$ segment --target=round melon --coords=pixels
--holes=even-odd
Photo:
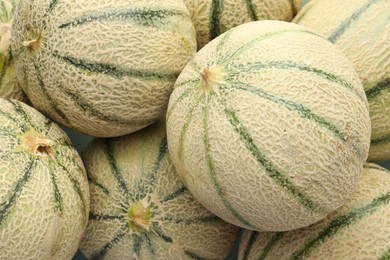
[[[186,63],[196,51],[195,31],[184,2],[175,0],[138,1],[134,0],[53,1],[43,0],[36,4],[33,0],[21,1],[15,16],[11,41],[12,52],[14,56],[16,73],[21,86],[35,107],[52,118],[71,129],[93,136],[108,137],[123,135],[140,129],[152,123],[165,113],[174,82]]]
[[[356,190],[343,206],[332,213],[323,220],[308,227],[286,232],[262,232],[244,231],[239,248],[239,260],[258,259],[360,259],[390,259],[390,172],[376,164],[366,164]]]
[[[19,1],[2,0],[0,10],[0,97],[5,98],[15,99],[23,101],[26,101],[26,98],[16,78],[14,66],[14,63],[10,49],[10,42],[12,26],[12,19],[14,11]]]
[[[166,119],[167,127],[168,145],[173,162],[179,174],[188,188],[205,207],[226,221],[251,230],[282,231],[306,226],[321,219],[340,206],[351,193],[355,187],[368,153],[370,134],[370,123],[366,97],[359,79],[350,62],[334,45],[303,26],[281,21],[256,21],[239,26],[219,36],[197,53],[180,75],[170,98]]]
[[[71,259],[75,254],[88,222],[89,202],[89,190],[86,172],[79,154],[73,147],[69,138],[57,125],[33,108],[15,100],[0,98],[0,245],[0,259]]]
[[[390,1],[386,0],[364,0],[342,1],[335,0],[319,1],[314,1],[309,2],[296,17],[293,22],[303,25],[312,29],[323,36],[336,45],[348,58],[353,64],[363,84],[369,105],[372,128],[371,143],[368,160],[373,161],[390,160],[390,122],[387,117],[390,113],[390,23],[389,19]]]
[[[197,202],[188,190],[179,179],[168,153],[165,125],[161,121],[156,124],[150,126],[133,134],[111,139],[94,139],[83,153],[84,161],[90,181],[91,201],[89,223],[80,247],[81,252],[89,259],[217,259],[224,259],[228,254],[239,232],[239,228],[229,224],[214,215]]]
[[[189,11],[196,30],[198,49],[200,49],[210,41],[222,33],[241,24],[253,21],[262,20],[278,20],[291,21],[296,14],[301,4],[301,0],[231,0],[184,0],[185,3]]]

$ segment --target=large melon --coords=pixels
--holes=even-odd
[[[331,214],[325,219],[308,227],[287,232],[258,232],[244,231],[240,244],[239,255],[239,260],[260,259],[333,259],[390,259],[390,172],[374,164],[367,164],[364,168],[362,177],[359,181],[357,189],[344,205]]]
[[[118,136],[135,131],[155,121],[165,112],[170,94],[177,76],[196,50],[195,31],[184,2],[176,0],[139,1],[133,0],[99,0],[77,1],[67,0],[61,1],[43,0],[38,3],[31,0],[21,2],[15,15],[11,45],[15,60],[16,73],[22,87],[34,106],[57,121],[74,130],[94,136],[105,137]]]
[[[200,49],[210,41],[222,33],[232,28],[247,22],[259,20],[279,20],[290,21],[296,14],[301,4],[302,0],[184,0],[185,3],[189,11],[196,30],[198,49]]]
[[[170,98],[167,114],[167,127],[168,145],[173,162],[187,187],[206,208],[230,223],[253,230],[282,231],[306,226],[319,220],[341,205],[355,187],[368,153],[370,134],[370,123],[366,98],[360,81],[350,62],[334,45],[302,26],[281,21],[256,21],[239,26],[218,37],[198,52],[181,73]]]
[[[297,16],[293,22],[309,27],[325,37],[340,48],[353,64],[363,84],[369,104],[372,127],[371,143],[368,160],[375,161],[386,160],[390,159],[390,122],[388,118],[390,114],[390,0],[353,0],[349,1],[329,0],[313,0],[308,3]]]
[[[89,223],[80,247],[81,252],[90,259],[143,259],[147,260],[156,259],[225,259],[240,229],[220,219],[207,210],[198,202],[194,198],[179,179],[169,156],[164,123],[159,122],[131,135],[110,139],[95,139],[87,148],[83,155],[90,181],[91,199],[91,207]]]
[[[12,56],[10,49],[10,42],[12,26],[12,19],[14,11],[19,1],[1,0],[0,3],[1,7],[0,8],[0,97],[7,98],[15,99],[19,100],[26,101],[26,98],[20,86],[17,81],[15,73],[14,64]]]
[[[82,236],[87,225],[89,208],[89,192],[86,172],[80,157],[67,136],[59,127],[36,110],[19,101],[0,98],[0,255],[0,259],[71,259],[76,252]]]

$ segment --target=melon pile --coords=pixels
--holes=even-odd
[[[122,0],[70,1],[42,0],[0,1],[0,259],[342,259],[390,259],[390,172],[374,162],[386,163],[390,158],[390,127],[388,120],[390,109],[390,0],[320,0],[302,1],[162,0],[148,1]],[[75,150],[76,138],[84,138],[87,146]],[[239,254],[230,253],[235,243],[239,246]],[[67,133],[75,134],[74,144]]]

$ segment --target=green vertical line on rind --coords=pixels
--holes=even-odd
[[[124,237],[128,234],[126,231],[122,231],[120,230],[116,235],[97,252],[91,257],[91,259],[96,260],[100,260],[104,258],[108,252],[110,250]]]
[[[38,81],[38,85],[40,89],[40,91],[46,99],[49,105],[59,117],[63,120],[65,124],[70,124],[70,122],[68,118],[65,114],[57,105],[53,100],[51,96],[48,92],[46,87],[43,81],[39,67],[37,63],[38,62],[33,61],[33,63],[35,70],[36,74],[35,72]]]
[[[167,196],[162,199],[161,202],[167,203],[165,202],[167,202],[175,199],[184,194],[188,194],[188,190],[185,186],[181,187],[177,189],[173,192]]]
[[[384,90],[386,90],[390,88],[390,77],[388,78],[386,78],[377,83],[377,84],[368,90],[367,89],[366,94],[368,101],[370,101],[376,97],[378,97],[380,93]]]
[[[272,180],[296,199],[304,207],[311,212],[320,212],[324,211],[321,207],[314,202],[304,193],[298,191],[298,190],[291,181],[289,177],[278,171],[266,157],[259,149],[255,144],[248,130],[243,125],[238,118],[235,111],[225,108],[225,113],[230,123],[233,127],[235,131],[239,134],[241,140],[252,155],[260,165],[264,168],[266,173]]]
[[[167,110],[166,121],[168,122],[172,113],[178,104],[191,94],[191,92],[195,91],[199,91],[195,88],[188,88],[187,90],[183,91],[183,92],[174,102],[170,107],[168,111]],[[199,80],[197,80],[195,81],[199,83]]]
[[[4,160],[9,159],[10,156],[13,155],[25,153],[26,152],[20,151],[16,151],[18,152],[11,151],[13,152],[9,152],[5,154],[3,154],[0,156],[0,160]]]
[[[62,24],[58,26],[59,29],[70,28],[68,27],[74,28],[75,27],[84,25],[96,21],[100,23],[112,21],[130,21],[134,22],[138,25],[146,27],[153,27],[158,28],[159,25],[165,25],[171,23],[168,21],[167,23],[168,18],[177,16],[186,17],[188,14],[176,10],[164,9],[160,8],[135,8],[131,10],[106,10],[94,13],[90,13],[86,15],[80,17],[72,21],[67,22]]]
[[[158,223],[153,222],[151,228],[152,226],[152,232],[158,236],[158,237],[162,239],[166,242],[169,243],[173,243],[173,239],[167,235],[163,233],[165,232],[159,227]]]
[[[251,40],[249,40],[244,43],[239,47],[231,52],[229,51],[223,56],[219,59],[221,61],[221,65],[225,65],[229,63],[229,61],[233,60],[246,51],[251,49],[257,44],[265,40],[267,40],[275,36],[279,36],[284,34],[287,33],[304,33],[314,35],[323,39],[323,37],[313,32],[308,30],[305,28],[299,28],[297,29],[286,29],[278,31],[273,31],[265,33]]]
[[[220,61],[219,58],[222,57],[223,57],[223,53],[226,51],[224,47],[225,47],[226,42],[228,42],[232,33],[234,32],[234,29],[231,29],[224,33],[219,40],[219,41],[215,49],[216,55],[215,54],[216,60],[217,65]]]
[[[140,256],[140,254],[142,243],[143,242],[142,237],[141,238],[138,234],[134,234],[133,232],[132,236],[133,242],[133,251],[137,257],[139,259],[143,259]]]
[[[37,162],[37,159],[30,157],[29,162],[25,168],[23,169],[23,173],[20,175],[22,176],[17,182],[14,189],[12,190],[10,195],[5,201],[0,204],[0,226],[2,226],[5,220],[9,213],[11,208],[14,204],[17,198],[21,195],[23,187],[27,184],[32,174]]]
[[[235,82],[230,85],[231,88],[250,93],[255,95],[259,97],[270,101],[274,103],[291,111],[298,113],[302,118],[307,119],[314,122],[320,126],[327,129],[329,131],[336,137],[340,139],[341,141],[345,142],[346,140],[344,133],[339,129],[336,125],[322,117],[312,112],[311,109],[293,101],[284,99],[273,95],[266,92],[259,88],[243,83],[239,82]]]
[[[9,120],[10,120],[14,123],[18,125],[21,129],[25,128],[25,126],[20,124],[20,121],[13,117],[12,115],[1,110],[0,111],[0,115],[1,115],[8,119]]]
[[[156,178],[158,177],[157,175],[160,168],[161,163],[167,154],[168,150],[168,148],[167,139],[165,135],[161,140],[159,146],[158,154],[153,168],[150,172],[148,172],[144,178],[136,180],[133,186],[132,190],[129,194],[131,199],[134,201],[139,201],[146,197],[149,194],[153,193],[154,189],[157,184]]]
[[[181,161],[183,159],[184,147],[185,139],[187,134],[188,128],[192,120],[193,116],[193,111],[199,106],[200,102],[202,99],[202,95],[199,95],[198,99],[196,101],[190,109],[187,116],[185,123],[181,131],[179,141],[178,156]]]
[[[238,211],[237,211],[226,197],[218,180],[214,162],[211,153],[211,147],[209,138],[208,133],[208,100],[206,100],[202,110],[202,126],[204,135],[203,138],[203,142],[205,147],[205,151],[206,161],[209,173],[209,176],[216,191],[221,200],[222,200],[223,204],[234,217],[240,222],[247,227],[254,229],[258,229],[242,217]],[[211,96],[208,96],[207,99]]]
[[[357,10],[350,16],[340,24],[328,38],[328,40],[334,43],[341,37],[346,30],[350,28],[350,26],[361,18],[363,14],[367,12],[371,6],[379,2],[379,3],[384,0],[370,0],[365,4]]]
[[[111,140],[113,139],[105,138],[103,141],[104,150],[106,157],[106,159],[110,167],[112,175],[113,175],[122,193],[126,199],[128,199],[130,193],[125,180],[124,180],[119,167],[117,164],[115,157],[113,153],[113,150]]]
[[[264,248],[262,253],[257,260],[265,260],[268,254],[277,241],[282,238],[282,237],[284,233],[282,232],[276,232],[266,244]]]
[[[206,260],[208,259],[197,254],[196,253],[186,249],[185,248],[184,252],[186,255],[192,259],[199,260]]]
[[[147,247],[149,251],[152,255],[155,255],[155,251],[151,241],[150,234],[145,232],[143,233],[142,234],[142,235],[147,244]]]
[[[378,259],[379,260],[390,260],[390,247],[388,250],[381,255]]]
[[[46,11],[46,14],[45,15],[52,12],[57,4],[58,4],[59,0],[52,0],[49,5]]]
[[[53,164],[52,160],[49,160],[49,172],[52,184],[53,184],[53,188],[55,205],[55,209],[59,211],[61,216],[63,212],[63,201],[62,196],[57,183],[57,178],[55,174],[52,170],[53,168]]]
[[[371,140],[371,146],[376,145],[380,145],[390,143],[390,135],[385,135],[387,136],[382,136],[372,139]]]
[[[50,119],[46,117],[45,119],[44,126],[42,130],[42,131],[44,134],[44,136],[47,136],[49,133],[53,125],[53,121]]]
[[[375,198],[368,204],[362,207],[352,209],[344,214],[333,218],[331,222],[313,238],[309,239],[299,250],[294,253],[291,259],[301,259],[311,253],[314,249],[322,244],[327,239],[334,235],[343,228],[350,227],[364,217],[373,214],[381,206],[386,205],[390,203],[390,193],[386,193],[379,196]]]
[[[221,10],[222,8],[221,1],[223,0],[211,0],[211,6],[210,25],[209,23],[210,29],[210,41],[215,38],[219,35],[221,34],[220,21]]]
[[[249,15],[249,17],[250,17],[252,21],[256,21],[258,20],[252,0],[245,0],[245,1]]]
[[[251,233],[247,244],[243,252],[243,259],[241,260],[248,260],[249,255],[251,251],[252,246],[253,246],[260,234],[259,232],[255,231],[250,231]]]
[[[119,216],[113,215],[99,214],[91,212],[89,214],[89,220],[94,220],[98,221],[105,220],[123,220],[124,218],[124,216],[118,215]]]
[[[110,195],[110,193],[107,187],[106,188],[103,184],[99,183],[95,180],[89,177],[88,176],[88,180],[89,184],[92,184],[99,188],[104,194],[109,195]]]
[[[167,221],[172,222],[176,224],[190,225],[197,224],[202,224],[211,223],[219,221],[221,221],[221,219],[214,215],[210,215],[208,216],[194,217],[190,219],[184,219],[174,216],[175,217],[167,216],[160,219],[162,221]]]
[[[230,68],[231,71],[232,69],[236,70],[239,68],[241,74],[247,72],[251,73],[256,72],[263,69],[267,70],[272,68],[284,70],[288,70],[293,69],[298,70],[302,72],[306,72],[329,81],[340,85],[352,93],[359,98],[362,102],[366,103],[366,95],[363,93],[359,93],[353,84],[339,76],[330,72],[319,69],[315,67],[310,67],[309,65],[288,60],[275,60],[277,61],[257,62],[250,63],[243,65],[235,65]],[[238,73],[234,71],[229,74],[233,76]]]
[[[20,116],[22,117],[22,120],[19,120],[19,121],[27,123],[30,127],[25,127],[24,124],[22,124],[24,131],[31,127],[32,128],[36,131],[39,131],[36,129],[36,125],[32,123],[30,118],[27,114],[26,112],[20,104],[20,103],[15,102],[15,101],[10,99],[6,99],[13,107],[15,112]]]

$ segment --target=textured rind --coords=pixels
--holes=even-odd
[[[138,130],[155,121],[165,112],[170,94],[177,76],[196,50],[195,30],[190,19],[188,11],[182,1],[171,0],[147,1],[104,0],[96,1],[52,1],[46,0],[36,4],[32,1],[22,1],[15,15],[11,44],[17,76],[24,91],[36,108],[67,127],[93,136],[102,137],[118,136]],[[37,49],[32,51],[25,46],[29,42]],[[32,34],[41,35],[38,44],[30,41],[38,38]]]
[[[71,259],[75,254],[88,221],[89,203],[89,190],[86,172],[80,157],[63,130],[36,110],[19,101],[0,98],[0,211],[0,259]],[[42,136],[49,141],[52,153],[50,156],[36,156],[24,146],[23,137],[26,133],[34,133],[38,136]]]
[[[242,227],[254,230],[281,231],[307,226],[319,220],[341,205],[354,189],[368,154],[370,134],[370,124],[367,102],[360,80],[347,58],[329,42],[301,26],[281,21],[258,21],[239,26],[218,37],[198,52],[179,76],[170,99],[167,114],[167,126],[168,146],[174,164],[180,176],[194,196],[208,209],[226,221]],[[202,89],[202,72],[206,68],[217,75],[211,91]]]
[[[169,156],[166,144],[165,124],[161,121],[138,132],[125,136],[112,139],[96,139],[91,142],[83,154],[83,159],[90,179],[91,201],[91,209],[90,216],[111,216],[111,219],[95,217],[91,217],[84,237],[80,246],[81,252],[90,259],[218,259],[224,259],[228,254],[239,232],[239,228],[229,224],[213,215],[194,199],[179,179]],[[140,200],[147,205],[153,205],[150,231],[137,232],[128,227],[128,209]],[[106,251],[102,250],[111,242],[112,246]],[[189,256],[188,251],[199,257],[195,258]],[[123,234],[117,241],[118,234]],[[136,241],[141,244],[138,248]]]
[[[337,45],[353,64],[361,80],[368,98],[372,128],[371,145],[368,160],[372,161],[390,160],[390,124],[388,118],[390,111],[390,24],[389,20],[390,0],[364,0],[340,1],[337,0],[323,1],[314,0],[305,5],[293,21],[294,22],[305,26],[314,30]],[[335,34],[338,28],[348,20],[348,25],[339,34]],[[379,92],[374,91],[375,86],[381,86]],[[350,22],[349,18],[355,14],[355,16]]]
[[[14,63],[11,52],[9,47],[12,27],[12,18],[14,10],[19,1],[1,0],[2,7],[0,10],[0,97],[5,98],[15,99],[26,102],[27,100],[22,89],[17,81],[14,67]]]
[[[239,251],[239,260],[259,259],[262,255],[263,259],[296,259],[295,255],[304,245],[324,231],[331,222],[341,218],[356,209],[363,207],[370,203],[376,198],[387,195],[387,203],[376,208],[372,212],[366,211],[360,219],[335,231],[328,237],[312,248],[310,252],[299,259],[379,259],[389,250],[390,246],[389,236],[390,232],[390,172],[380,166],[373,164],[366,164],[364,168],[363,173],[356,190],[343,206],[332,213],[323,220],[308,227],[283,233],[275,241],[273,245],[267,249],[268,253],[264,256],[264,250],[272,237],[275,237],[276,233],[268,232],[253,232],[248,230],[244,231],[240,244]]]
[[[300,0],[292,1],[294,0],[220,0],[184,0],[185,3],[189,11],[196,30],[198,49],[200,49],[211,40],[220,34],[232,28],[247,22],[250,22],[256,20],[276,20],[291,21],[299,9],[302,1]],[[214,28],[218,33],[217,35],[213,35]],[[217,16],[213,18],[213,9]]]

